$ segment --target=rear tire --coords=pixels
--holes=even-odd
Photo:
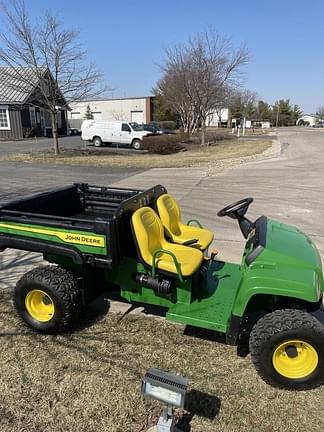
[[[16,310],[23,321],[34,330],[43,333],[58,333],[63,331],[77,322],[78,317],[82,309],[82,299],[81,290],[76,279],[68,270],[57,266],[40,266],[26,273],[18,282],[15,288],[14,295],[14,302]]]
[[[93,139],[93,143],[95,147],[101,147],[103,143],[102,142],[101,138],[99,137],[94,137]]]
[[[254,326],[250,335],[250,350],[253,363],[258,373],[265,382],[276,387],[294,390],[304,390],[318,387],[324,383],[324,326],[313,316],[306,312],[298,310],[287,309],[272,312],[259,319]]]
[[[134,139],[132,143],[132,147],[136,150],[140,150],[142,148],[142,144],[140,140],[136,139]]]

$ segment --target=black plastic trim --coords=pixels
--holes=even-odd
[[[250,254],[246,256],[245,261],[247,265],[250,265],[262,252],[265,249],[266,245],[267,232],[268,220],[266,216],[262,216],[255,221],[255,235],[247,242],[251,242],[253,245],[253,249]]]
[[[230,345],[237,345],[240,329],[241,325],[242,317],[241,317],[231,314],[230,322],[228,330],[226,334],[226,343]]]

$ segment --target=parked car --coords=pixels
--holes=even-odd
[[[152,132],[151,133],[156,135],[157,134],[163,134],[164,132],[160,127],[154,124],[143,124],[143,129],[146,131]]]
[[[69,119],[68,124],[69,130],[68,128],[69,135],[79,135],[81,134],[81,130],[82,122],[85,120],[83,119]]]
[[[94,146],[99,147],[106,143],[116,143],[131,146],[137,150],[142,149],[143,137],[151,133],[135,126],[136,124],[127,122],[117,121],[104,121],[86,120],[82,122],[81,133],[81,139],[87,141],[92,142]]]
[[[69,131],[69,135],[81,135],[81,129],[75,128],[69,128],[68,133]]]
[[[160,127],[154,124],[148,123],[150,124],[139,124],[136,122],[130,122],[130,124],[134,130],[139,131],[144,131],[142,130],[149,132],[153,134],[162,134],[164,133]]]

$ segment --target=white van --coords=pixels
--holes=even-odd
[[[93,142],[96,147],[100,147],[104,143],[115,143],[132,146],[134,149],[138,150],[142,148],[143,137],[150,134],[150,132],[144,130],[139,126],[134,123],[130,124],[129,122],[117,121],[106,121],[84,120],[81,127],[81,139],[87,141]]]

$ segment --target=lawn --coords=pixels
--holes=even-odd
[[[140,152],[136,153],[107,148],[99,150],[91,148],[79,150],[62,150],[61,155],[55,156],[51,151],[43,152],[24,153],[2,156],[0,160],[15,161],[30,163],[48,163],[84,166],[113,167],[132,167],[145,168],[182,167],[206,165],[225,159],[232,159],[260,154],[271,147],[272,141],[270,136],[265,136],[255,139],[231,140],[225,141],[213,146],[188,145],[185,150],[175,154],[163,155]]]
[[[159,404],[144,400],[140,393],[140,384],[142,376],[149,367],[157,367],[184,375],[190,380],[190,387],[185,411],[176,411],[182,431],[201,432],[259,431],[270,432],[324,431],[322,412],[324,401],[323,388],[305,392],[290,392],[276,389],[266,385],[257,375],[249,358],[237,358],[235,348],[214,341],[211,333],[187,329],[183,326],[141,314],[129,314],[124,317],[118,313],[107,312],[109,305],[103,297],[89,311],[77,330],[68,334],[57,336],[46,336],[32,333],[18,320],[13,310],[10,291],[1,290],[0,295],[1,376],[0,387],[0,432],[102,432],[141,432],[155,423],[161,410]]]

